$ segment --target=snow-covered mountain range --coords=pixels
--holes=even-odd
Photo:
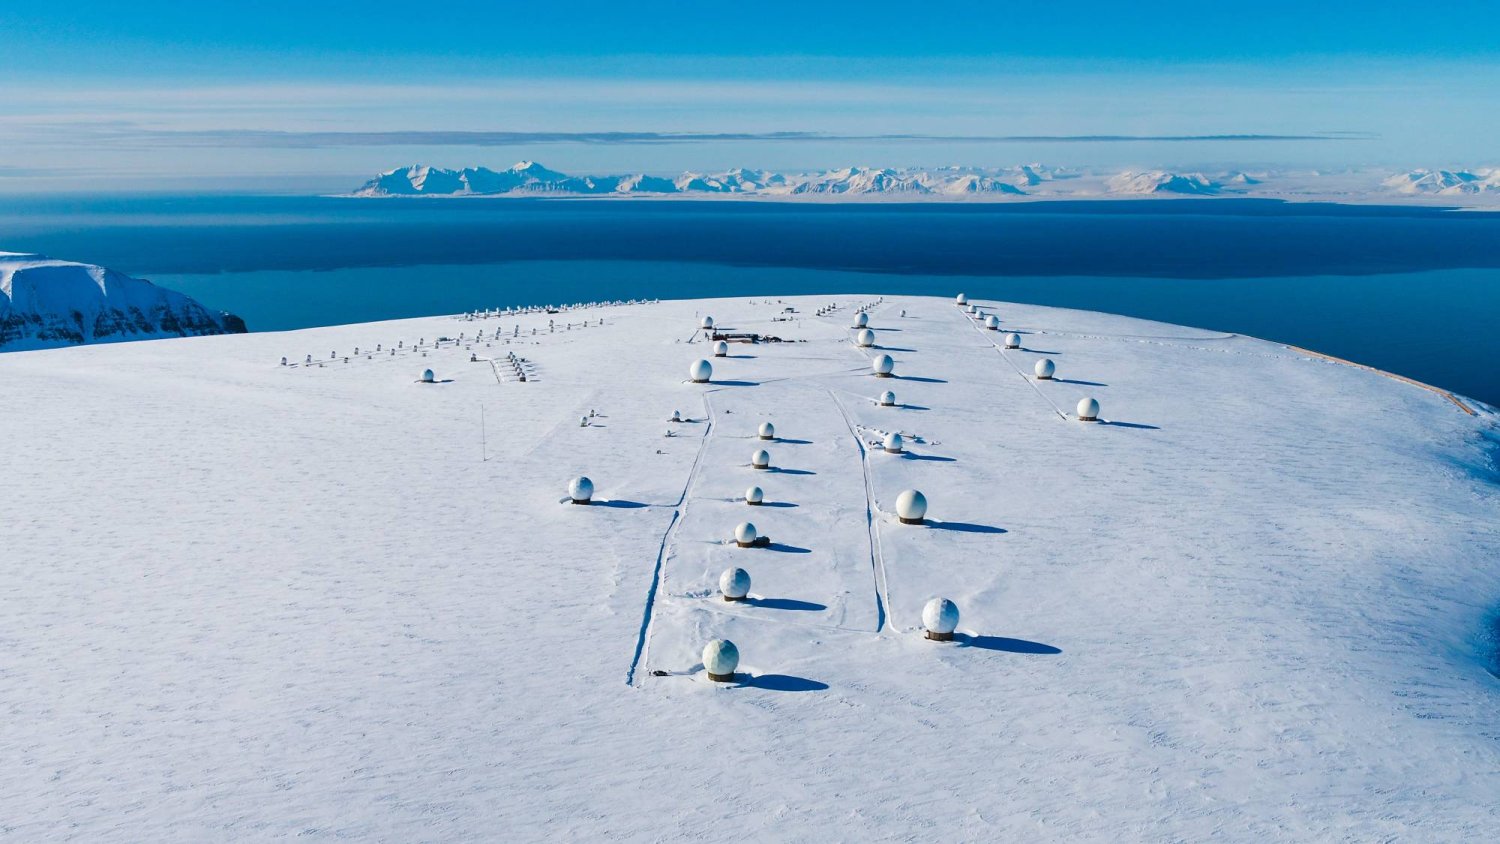
[[[190,297],[104,267],[55,259],[35,254],[0,252],[0,351],[28,350],[88,343],[236,333],[246,332],[244,321],[232,314],[212,311]]]
[[[1469,170],[1417,169],[1399,173],[1375,170],[1316,171],[1152,170],[1104,171],[1062,168],[1033,164],[997,168],[947,167],[929,169],[852,167],[804,173],[782,173],[741,168],[713,173],[685,172],[673,177],[641,174],[599,176],[565,174],[525,160],[503,171],[479,167],[452,170],[420,165],[394,169],[378,175],[352,194],[359,197],[424,196],[747,196],[816,199],[892,198],[904,200],[937,199],[1074,199],[1144,197],[1206,197],[1225,196],[1364,201],[1430,197],[1454,204],[1500,204],[1500,167]]]

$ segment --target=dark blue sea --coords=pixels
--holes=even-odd
[[[1498,405],[1500,397],[1500,214],[1429,208],[1303,204],[1234,199],[990,204],[803,204],[744,201],[482,199],[394,200],[249,196],[116,196],[96,197],[0,197],[0,250],[34,252],[107,265],[172,287],[245,318],[252,330],[272,330],[462,311],[476,308],[596,299],[868,292],[973,296],[1107,311],[1251,335],[1299,345],[1406,375]]]

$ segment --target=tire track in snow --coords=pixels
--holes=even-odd
[[[877,613],[876,634],[884,634],[887,629],[888,614],[887,609],[890,603],[883,554],[879,539],[879,532],[873,516],[875,510],[873,488],[867,449],[846,409],[835,393],[829,388],[828,394],[843,418],[859,450],[865,490],[867,525],[869,535],[871,564],[875,585],[875,594]]]
[[[649,642],[654,619],[654,606],[662,584],[664,563],[687,506],[692,488],[696,485],[707,447],[716,425],[716,420],[710,399],[712,390],[702,393],[702,401],[708,425],[700,440],[700,444],[678,502],[674,506],[673,516],[663,536],[655,563],[651,582],[646,599],[633,657],[627,673],[626,682],[628,686],[638,687],[637,673],[649,656]]]

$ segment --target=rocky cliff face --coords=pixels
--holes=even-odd
[[[0,352],[91,343],[246,332],[244,321],[231,314],[213,311],[187,296],[99,266],[52,259],[41,255],[0,252]]]

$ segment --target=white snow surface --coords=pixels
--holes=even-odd
[[[1257,339],[1092,313],[982,301],[1023,344],[1010,351],[948,299],[859,297],[660,302],[473,320],[440,318],[0,355],[0,437],[8,444],[0,583],[0,828],[16,841],[477,840],[1485,840],[1500,826],[1500,681],[1489,672],[1500,575],[1496,413],[1404,382]],[[687,364],[704,355],[703,313],[726,331],[767,333],[798,343],[734,344],[707,384],[686,383]],[[877,380],[847,326],[864,305],[897,377]],[[953,600],[961,612],[957,642],[927,641],[920,611],[935,596]],[[738,645],[738,682],[710,683],[699,660],[715,637]],[[927,494],[927,525],[899,525],[890,510],[907,487]],[[723,602],[716,579],[732,565],[751,574],[751,602]],[[770,547],[737,549],[727,538],[746,519],[771,539]],[[584,474],[597,484],[592,506],[566,504],[568,480]],[[1102,402],[1100,424],[1070,418],[1083,396]],[[1057,361],[1057,381],[1026,378],[1043,355]],[[886,454],[873,444],[900,431],[909,453]],[[752,471],[747,457],[764,445],[775,469]],[[764,506],[742,503],[749,484],[765,488]],[[768,419],[780,439],[754,439]],[[888,387],[900,406],[873,404]]]

